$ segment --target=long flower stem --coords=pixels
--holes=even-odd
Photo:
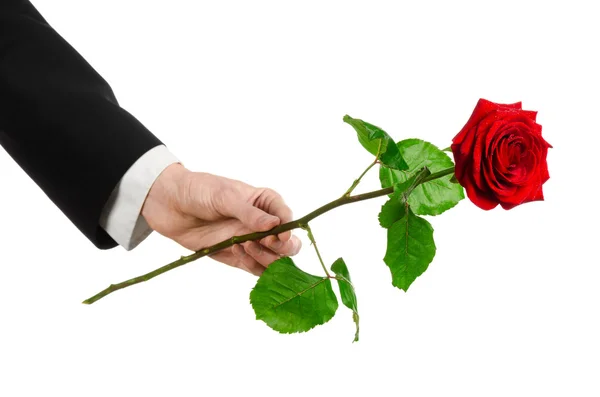
[[[322,267],[326,274],[328,278],[332,278],[326,267],[319,251],[313,234],[311,229],[309,225],[307,224],[302,227],[302,228],[306,230],[308,235],[309,239],[314,247],[317,255]]]
[[[143,282],[147,281],[159,275],[210,254],[243,242],[253,240],[259,240],[270,235],[275,235],[290,230],[307,226],[309,221],[331,210],[340,206],[391,194],[395,188],[392,187],[386,188],[366,193],[350,196],[345,195],[321,207],[298,219],[278,226],[268,231],[251,233],[239,236],[235,236],[209,247],[200,250],[187,256],[182,256],[177,260],[141,276],[136,277],[116,284],[112,284],[108,287],[97,294],[83,301],[84,304],[91,304],[108,295],[118,290]],[[454,172],[454,166],[430,175],[421,182],[422,183],[448,175]]]

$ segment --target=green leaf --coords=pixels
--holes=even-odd
[[[379,217],[380,225],[385,228],[391,227],[394,223],[406,215],[407,199],[415,188],[431,173],[427,167],[424,167],[419,173],[412,176],[403,182],[400,182],[394,185],[394,191],[387,202],[382,207]]]
[[[397,143],[398,148],[409,166],[409,172],[403,172],[381,167],[380,172],[380,180],[383,188],[388,187],[407,181],[417,170],[427,166],[432,173],[455,166],[449,156],[432,144],[418,139],[407,139]],[[463,187],[450,181],[452,174],[424,183],[415,188],[408,199],[408,202],[415,214],[424,215],[438,215],[453,207],[465,197]]]
[[[404,182],[394,185],[394,192],[388,201],[384,203],[378,216],[380,225],[385,228],[389,228],[397,221],[405,216],[407,206],[405,194],[406,189],[411,185],[412,181],[410,179]]]
[[[338,303],[329,278],[311,275],[299,269],[289,257],[282,257],[269,265],[258,280],[256,285],[250,294],[250,301],[256,315],[256,319],[264,321],[271,328],[281,333],[287,333],[304,332],[328,321],[333,317],[338,307]]]
[[[357,300],[353,284],[352,285],[350,275],[346,264],[342,258],[338,258],[331,266],[331,270],[336,274],[341,297],[343,304],[353,311],[353,320],[356,325],[356,329],[354,341],[356,343],[359,339],[359,317],[357,307]]]
[[[416,215],[413,212],[409,207],[404,217],[396,222],[388,229],[387,238],[387,250],[384,259],[384,261],[390,269],[392,276],[392,284],[397,287],[406,291],[416,278],[424,272],[435,256],[436,249],[433,237],[433,229],[427,220]]]
[[[401,170],[407,170],[408,166],[391,137],[383,130],[376,126],[359,119],[355,119],[345,114],[343,121],[351,125],[356,130],[359,141],[365,149],[375,156],[379,155],[379,159],[384,166],[391,168]]]

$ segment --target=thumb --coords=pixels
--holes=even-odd
[[[240,200],[232,204],[231,213],[232,216],[238,219],[249,229],[253,231],[267,231],[280,224],[280,219],[261,210],[246,202]]]

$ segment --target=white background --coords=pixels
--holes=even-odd
[[[146,125],[192,170],[209,172],[277,189],[299,217],[340,195],[371,160],[342,118],[346,113],[381,126],[397,139],[420,137],[445,148],[466,121],[479,97],[502,103],[522,101],[525,109],[538,110],[544,136],[554,147],[547,156],[551,178],[544,186],[546,201],[526,204],[507,212],[499,208],[485,213],[466,200],[444,215],[429,219],[435,229],[438,256],[406,293],[392,287],[389,271],[383,262],[385,234],[376,221],[382,198],[337,209],[313,222],[313,229],[326,262],[344,256],[357,288],[362,325],[360,342],[352,345],[353,327],[350,312],[342,305],[332,321],[308,333],[282,336],[255,319],[248,299],[255,277],[204,258],[149,282],[118,292],[90,307],[79,302],[109,285],[160,267],[189,251],[155,233],[130,253],[119,247],[106,251],[96,250],[4,151],[0,151],[1,194],[0,199],[0,396],[258,395],[263,396],[335,395],[474,396],[599,396],[600,355],[597,172],[599,88],[597,42],[600,32],[592,2],[467,2],[242,1],[40,0],[33,2],[48,20],[110,83],[122,105]],[[305,246],[295,261],[304,269],[319,274],[320,267],[304,233],[297,231]],[[358,192],[377,189],[376,172],[370,173]]]

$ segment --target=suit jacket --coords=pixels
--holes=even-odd
[[[44,19],[28,0],[0,0],[0,144],[58,207],[91,242],[101,249],[113,248],[117,244],[98,223],[102,209],[120,180],[127,171],[142,155],[162,142],[129,113],[120,107],[109,85]]]

